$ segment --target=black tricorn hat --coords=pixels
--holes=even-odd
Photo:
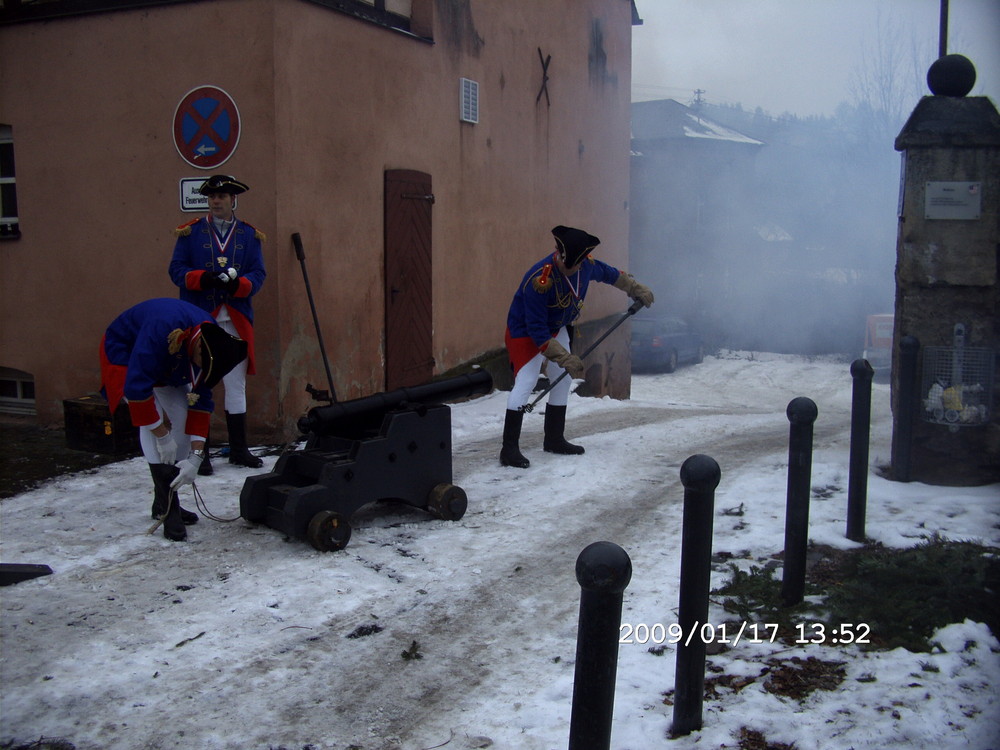
[[[213,193],[228,193],[232,195],[237,195],[245,192],[249,190],[249,186],[244,183],[237,180],[233,176],[219,174],[221,175],[213,175],[204,182],[199,189],[199,193],[206,196]]]
[[[563,262],[567,268],[571,268],[581,262],[601,242],[598,238],[580,229],[559,225],[552,229],[552,233],[556,239]]]
[[[201,384],[211,389],[221,381],[221,379],[248,356],[248,346],[247,342],[229,334],[218,325],[206,322],[200,325],[201,335],[202,367]]]

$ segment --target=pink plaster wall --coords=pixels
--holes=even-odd
[[[256,298],[259,374],[250,379],[251,426],[256,433],[287,434],[310,401],[304,384],[327,387],[302,276],[289,236],[300,232],[338,397],[352,398],[383,390],[382,172],[397,168],[422,170],[433,176],[434,352],[437,373],[501,345],[508,302],[525,269],[551,249],[550,227],[576,224],[603,238],[598,257],[627,268],[627,225],[631,6],[628,0],[523,0],[498,3],[467,0],[425,0],[435,35],[431,45],[300,0],[218,0],[0,27],[0,122],[13,125],[22,239],[0,244],[0,364],[34,374],[40,421],[61,422],[63,400],[98,388],[97,351],[102,330],[121,309],[148,297],[177,295],[166,273],[173,244],[172,228],[196,216],[179,211],[178,180],[218,172],[233,173],[252,187],[240,201],[239,214],[266,234],[267,284]],[[184,163],[173,145],[171,126],[175,108],[186,92],[205,83],[227,90],[239,106],[243,130],[238,148],[228,162],[205,173]],[[458,119],[460,76],[480,83],[480,122],[472,126]],[[599,318],[623,306],[620,291],[600,288],[590,295],[585,318]],[[549,105],[535,102],[542,79],[537,49],[550,56]],[[601,30],[605,67],[590,65],[595,25]]]

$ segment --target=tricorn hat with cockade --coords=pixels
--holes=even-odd
[[[199,193],[206,196],[215,193],[227,193],[233,195],[237,195],[245,192],[249,190],[249,186],[238,180],[232,176],[219,174],[211,176],[203,183],[199,189]]]
[[[229,334],[218,325],[206,322],[199,325],[202,357],[202,372],[199,384],[212,388],[220,382],[222,378],[247,357],[248,351],[248,346],[247,342]]]
[[[580,229],[559,225],[551,230],[556,240],[561,259],[567,268],[571,268],[583,261],[600,242],[598,238]]]

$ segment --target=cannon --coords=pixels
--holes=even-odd
[[[320,551],[342,550],[351,539],[351,518],[360,507],[379,500],[395,500],[422,509],[443,520],[460,520],[467,508],[466,492],[452,483],[452,453],[450,408],[444,402],[491,392],[492,376],[482,369],[471,373],[348,401],[313,407],[298,422],[299,431],[307,437],[304,449],[287,452],[278,459],[272,471],[247,478],[240,496],[240,515],[250,522],[263,523],[294,538],[304,540]]]

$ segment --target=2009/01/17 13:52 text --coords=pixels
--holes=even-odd
[[[621,623],[619,630],[619,644],[665,644],[689,646],[692,642],[715,643],[737,646],[740,642],[759,643],[774,643],[778,636],[780,627],[778,623],[751,623],[744,621],[738,627],[733,623],[712,624],[695,622],[690,628],[684,628],[678,623],[669,624]],[[864,623],[853,624],[845,623],[834,625],[818,622],[799,623],[794,626],[795,636],[793,643],[800,645],[813,644],[817,645],[864,644],[870,643],[871,627]]]

